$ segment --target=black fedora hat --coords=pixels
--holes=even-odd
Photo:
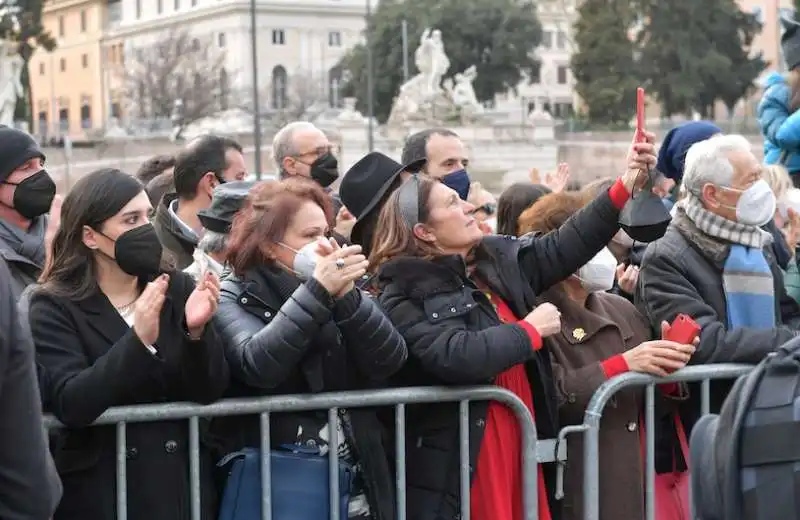
[[[379,152],[370,152],[357,162],[346,172],[339,188],[339,194],[343,204],[347,209],[357,220],[352,232],[354,236],[360,235],[359,225],[375,208],[385,196],[395,180],[403,171],[416,172],[424,165],[427,159],[421,158],[404,165]]]

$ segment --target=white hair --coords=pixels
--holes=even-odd
[[[274,162],[280,173],[284,173],[282,163],[285,158],[294,156],[301,152],[295,148],[293,139],[296,132],[302,130],[316,130],[317,128],[314,124],[306,121],[296,121],[287,124],[277,131],[273,139],[272,148]]]
[[[207,230],[206,230],[198,244],[199,249],[208,254],[217,254],[225,252],[227,244],[228,235]]]
[[[686,155],[684,174],[682,182],[688,192],[699,195],[704,185],[708,183],[725,187],[731,186],[734,176],[734,169],[728,156],[734,152],[745,152],[752,153],[752,146],[746,138],[740,135],[730,134],[728,135],[718,135],[696,143],[690,147]]]

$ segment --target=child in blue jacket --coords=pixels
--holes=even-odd
[[[785,30],[781,40],[782,51],[789,72],[786,76],[776,73],[770,74],[766,81],[766,88],[757,110],[758,121],[764,140],[765,164],[782,164],[787,168],[795,186],[800,187],[800,111],[796,111],[800,106],[800,23],[782,16],[781,21]]]

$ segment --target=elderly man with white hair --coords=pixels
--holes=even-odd
[[[276,133],[273,140],[273,158],[281,179],[296,175],[312,179],[330,193],[336,220],[335,232],[340,243],[348,240],[355,221],[354,217],[344,208],[340,197],[329,188],[339,178],[338,161],[332,150],[332,145],[325,133],[312,123],[305,121],[296,121],[287,124]]]
[[[762,229],[775,215],[776,200],[771,188],[762,177],[762,167],[745,138],[737,135],[719,135],[693,145],[687,153],[683,181],[687,194],[677,205],[675,215],[664,237],[650,245],[643,258],[636,297],[637,306],[657,331],[663,321],[671,323],[680,313],[688,315],[701,326],[700,343],[691,361],[695,364],[730,362],[755,363],[797,334],[796,327],[800,309],[786,294],[782,274],[771,250],[772,234]],[[721,403],[726,391],[712,393],[712,405]]]

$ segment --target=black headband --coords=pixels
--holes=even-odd
[[[417,175],[415,174],[399,188],[398,201],[398,208],[401,216],[407,225],[412,228],[419,223],[419,180]]]

